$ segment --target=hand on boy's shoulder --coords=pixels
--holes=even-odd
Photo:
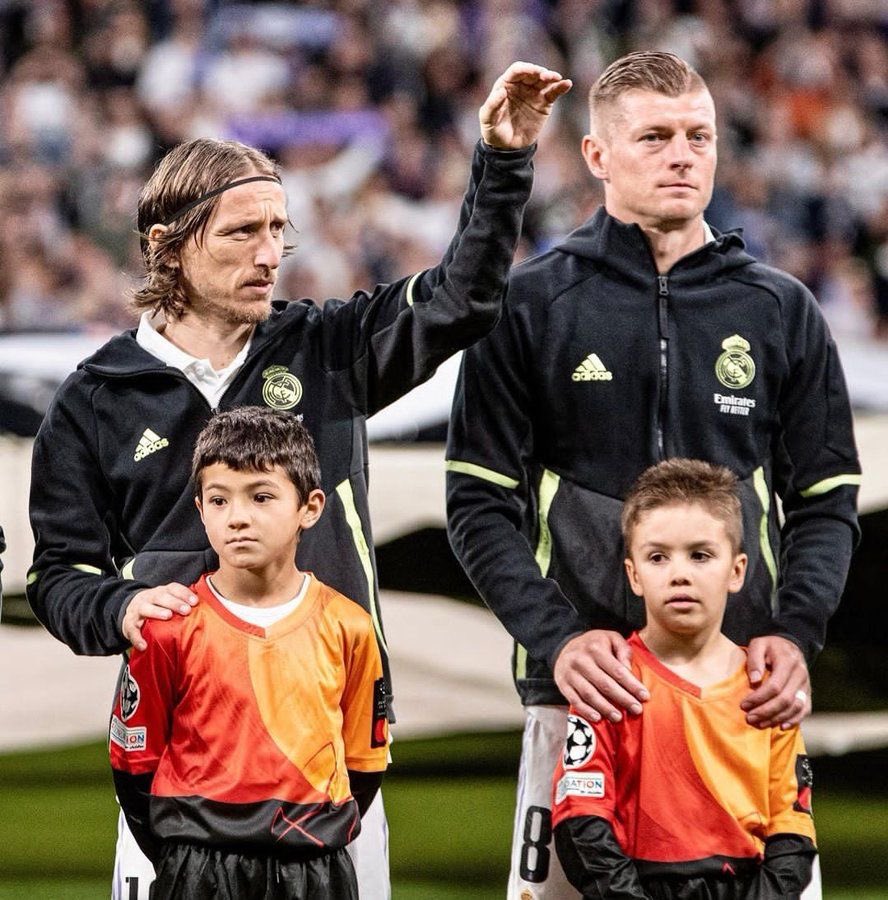
[[[631,649],[625,639],[617,632],[593,629],[578,635],[567,642],[560,652],[554,666],[553,673],[558,688],[579,715],[591,722],[596,722],[604,718],[614,722],[621,721],[624,709],[635,716],[642,711],[641,703],[649,699],[648,690],[631,672]]]
[[[747,670],[753,690],[741,703],[741,707],[747,714],[747,721],[756,727],[765,728],[780,726],[786,728],[797,726],[812,710],[810,679],[806,661],[799,647],[789,639],[774,635],[755,638],[749,642],[747,657]]]
[[[171,583],[140,591],[133,595],[126,609],[121,625],[122,634],[136,650],[143,651],[148,647],[141,630],[149,619],[168,620],[175,614],[188,615],[199,600],[196,595],[190,588],[178,583]]]

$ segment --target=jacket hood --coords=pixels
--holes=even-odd
[[[597,266],[617,272],[621,279],[637,283],[650,283],[651,277],[657,274],[650,246],[641,228],[635,224],[625,224],[609,215],[601,206],[594,215],[556,247],[556,251],[592,260]],[[712,229],[715,241],[678,260],[668,272],[669,277],[681,281],[685,276],[695,281],[755,263],[755,259],[746,252],[740,229],[722,233]]]
[[[92,355],[77,366],[104,377],[120,377],[167,371],[166,364],[141,347],[136,340],[136,329],[131,329],[112,338]],[[308,301],[296,303],[285,301],[273,301],[271,314],[267,320],[258,324],[253,334],[248,358],[274,339],[295,318],[304,314],[312,304]]]

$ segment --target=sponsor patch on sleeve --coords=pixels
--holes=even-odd
[[[387,746],[387,713],[386,684],[384,676],[374,681],[372,720],[371,747],[375,748]]]
[[[110,731],[110,740],[128,752],[145,750],[147,743],[147,729],[143,726],[129,728],[117,716],[113,715],[111,720]]]
[[[605,794],[605,777],[603,772],[570,772],[562,776],[556,787],[556,803],[562,802],[565,798],[570,796],[604,798]]]

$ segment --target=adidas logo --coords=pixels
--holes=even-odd
[[[613,377],[612,374],[601,361],[597,354],[590,354],[577,366],[572,375],[572,380],[576,382],[587,381],[611,381]]]
[[[138,462],[153,453],[168,446],[169,442],[167,438],[161,438],[154,432],[150,428],[146,428],[140,439],[134,454],[134,461]]]

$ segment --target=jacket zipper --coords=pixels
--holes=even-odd
[[[668,398],[667,394],[668,382],[668,308],[669,288],[667,275],[658,275],[658,315],[659,337],[659,397],[657,421],[657,447],[660,461],[666,458],[665,441],[665,432]]]

